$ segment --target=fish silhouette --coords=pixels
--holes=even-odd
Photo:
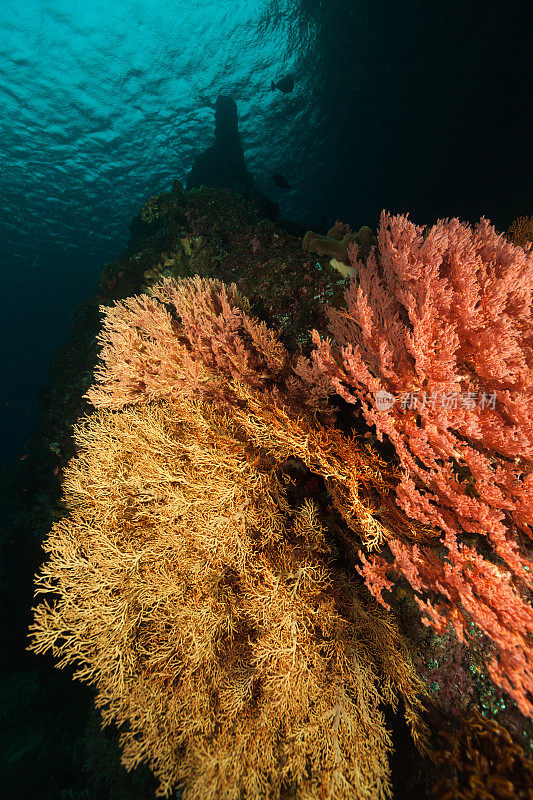
[[[276,83],[272,80],[271,87],[272,92],[277,89],[284,93],[289,93],[293,90],[294,86],[294,81],[291,76],[287,76]]]

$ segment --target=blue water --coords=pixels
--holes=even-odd
[[[519,214],[532,213],[531,98],[528,25],[521,5],[510,2],[371,2],[232,0],[218,3],[168,0],[3,0],[0,9],[0,262],[2,280],[0,416],[1,457],[21,455],[36,418],[36,392],[47,378],[50,355],[65,339],[77,303],[95,289],[99,269],[128,245],[128,225],[149,195],[167,189],[174,178],[184,181],[196,155],[212,141],[214,122],[212,104],[220,93],[231,94],[237,103],[240,130],[247,166],[258,188],[279,204],[281,216],[310,226],[324,217],[375,227],[380,208],[409,213],[420,224],[452,214],[473,220],[484,214],[503,227]],[[270,83],[289,74],[296,78],[291,94],[270,91]],[[274,173],[283,173],[292,188],[290,192],[273,184]]]

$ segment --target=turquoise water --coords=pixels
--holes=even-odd
[[[3,310],[0,333],[4,379],[0,385],[0,436],[2,456],[24,452],[25,440],[36,420],[35,394],[47,377],[50,356],[66,337],[69,321],[78,302],[95,288],[99,269],[128,244],[130,222],[150,194],[168,188],[174,178],[185,181],[194,159],[213,139],[213,103],[221,92],[236,100],[245,160],[258,188],[280,206],[280,215],[309,226],[325,217],[375,227],[380,209],[409,213],[418,223],[453,214],[473,220],[484,214],[503,227],[519,214],[531,213],[532,162],[529,145],[531,114],[527,29],[519,3],[347,2],[240,0],[207,3],[160,0],[90,0],[4,0],[0,8],[0,240]],[[291,74],[296,84],[290,94],[270,90],[271,82]],[[271,179],[280,172],[292,189],[279,188]]]

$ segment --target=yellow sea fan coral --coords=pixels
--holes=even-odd
[[[422,687],[392,621],[372,602],[363,601],[355,582],[338,567],[334,543],[311,500],[293,508],[287,498],[288,479],[274,456],[249,438],[238,418],[203,401],[183,399],[178,403],[161,402],[94,413],[80,424],[75,432],[79,452],[66,471],[64,487],[69,516],[55,525],[44,546],[50,557],[37,578],[37,593],[51,593],[35,610],[31,648],[37,652],[51,650],[62,665],[75,664],[75,678],[97,684],[97,701],[105,723],[124,725],[121,741],[126,769],[146,761],[160,782],[158,796],[168,796],[179,784],[184,787],[183,800],[317,798],[381,800],[391,795],[387,754],[391,744],[380,707],[381,699],[395,705],[402,696],[415,737],[424,734],[418,715]]]

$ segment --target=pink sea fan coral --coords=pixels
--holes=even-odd
[[[473,229],[453,218],[423,229],[404,217],[382,213],[378,235],[378,246],[363,263],[353,248],[349,254],[356,273],[345,293],[346,308],[328,310],[332,341],[313,333],[315,348],[310,362],[302,358],[297,370],[304,379],[321,383],[328,377],[330,389],[351,403],[360,403],[367,424],[375,425],[380,441],[385,434],[394,446],[404,474],[395,492],[400,505],[410,517],[442,531],[438,549],[391,541],[392,563],[378,556],[363,558],[362,572],[379,600],[393,573],[401,573],[412,583],[428,623],[442,631],[450,621],[461,639],[472,621],[497,644],[497,655],[489,667],[494,680],[510,692],[524,713],[533,713],[533,611],[526,598],[533,577],[530,547],[533,536],[533,253],[510,243],[483,218]],[[436,592],[438,600],[428,598],[428,592]]]

